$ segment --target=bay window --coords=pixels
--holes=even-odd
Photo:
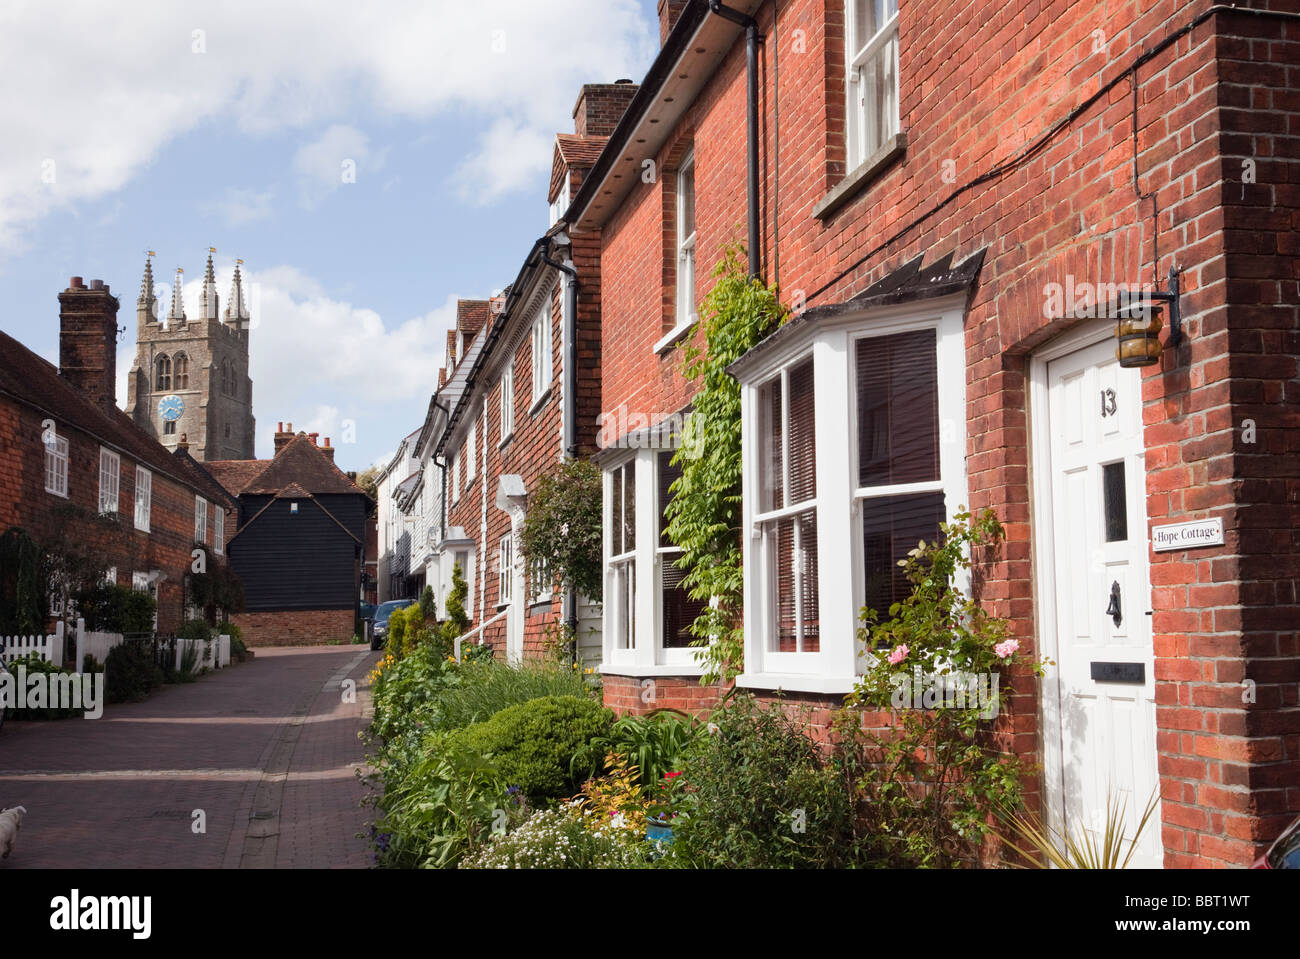
[[[605,463],[605,535],[604,670],[636,675],[699,673],[691,627],[706,603],[691,598],[682,583],[684,572],[677,564],[681,551],[667,538],[665,511],[673,495],[671,487],[682,471],[673,462],[675,449],[646,448],[618,451],[618,461]]]
[[[830,693],[848,693],[864,666],[857,634],[864,605],[888,617],[889,606],[911,592],[898,564],[920,540],[938,540],[940,523],[948,521],[967,500],[964,469],[964,363],[961,298],[947,297],[925,304],[883,305],[853,313],[840,309],[810,320],[792,322],[780,342],[752,351],[731,367],[742,386],[743,511],[745,670],[736,684],[753,688]]]

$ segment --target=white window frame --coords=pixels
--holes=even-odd
[[[117,566],[111,566],[105,572],[104,581],[106,585],[113,586],[117,585]]]
[[[681,232],[685,219],[685,192],[681,184],[688,171],[694,179],[695,161],[693,147],[686,152],[674,174],[674,182],[676,189],[674,233],[676,259],[674,301],[674,327],[655,343],[653,349],[655,353],[664,352],[684,336],[694,325],[698,317],[695,307],[696,265],[695,249],[698,230],[698,224],[692,208],[692,221],[696,228],[686,237]]]
[[[860,49],[852,49],[856,34],[856,0],[845,0],[846,108],[846,171],[852,172],[872,157],[900,129],[899,103],[901,95],[898,48],[899,20],[896,1],[894,13]],[[867,71],[887,45],[892,50],[894,86],[889,116],[874,117],[866,100]],[[887,9],[890,0],[884,0]]]
[[[466,485],[467,489],[472,483],[476,475],[477,439],[477,414],[470,417],[466,442],[466,455],[465,459]]]
[[[503,446],[509,442],[514,433],[514,357],[511,356],[502,372],[500,382],[500,445]]]
[[[101,515],[111,515],[116,516],[119,510],[121,463],[119,454],[102,446],[100,452],[99,479],[99,511]]]
[[[667,450],[657,447],[635,450],[603,465],[603,530],[604,600],[602,614],[602,671],[622,675],[700,675],[704,671],[697,658],[699,647],[669,648],[663,644],[663,564],[677,550],[660,546],[661,518],[658,512],[658,454]],[[635,481],[635,507],[634,546],[629,550],[613,551],[621,545],[616,539],[614,498],[619,489],[615,476],[622,469],[630,469]],[[625,633],[627,645],[621,645]]]
[[[548,564],[545,558],[540,557],[529,565],[528,575],[530,596],[532,604],[547,603],[553,600],[553,586]]]
[[[552,308],[549,297],[539,311],[533,322],[531,334],[532,405],[529,412],[535,412],[549,394],[553,381],[553,367]]]
[[[452,504],[458,504],[460,499],[460,452],[458,451],[452,456],[451,477]]]
[[[548,226],[554,226],[563,216],[570,204],[570,176],[567,167],[562,173],[562,183],[557,195],[556,200],[551,203],[549,209],[549,221]]]
[[[207,502],[202,496],[195,496],[195,502],[194,523],[195,542],[199,544],[207,544]]]
[[[735,682],[741,687],[839,694],[850,692],[863,667],[857,631],[863,601],[861,523],[863,503],[875,496],[943,490],[948,522],[969,499],[965,469],[965,349],[963,327],[964,296],[952,296],[922,304],[906,303],[842,317],[794,337],[755,367],[741,372],[742,418],[743,528],[745,671]],[[810,354],[814,357],[815,420],[818,478],[816,505],[818,541],[819,651],[787,654],[768,650],[767,638],[772,632],[761,569],[761,537],[756,535],[761,478],[759,457],[760,389],[777,371],[796,364]],[[863,489],[858,488],[856,344],[861,339],[929,329],[936,330],[937,389],[940,481]]]
[[[220,504],[214,502],[214,533],[213,550],[216,555],[224,555],[224,532],[225,510]]]
[[[66,498],[68,498],[69,443],[66,437],[51,433],[44,444],[45,450],[45,491]]]
[[[805,611],[802,607],[802,585],[806,564],[800,542],[800,518],[810,512],[818,514],[818,495],[791,504],[789,429],[790,417],[790,372],[812,359],[814,383],[817,384],[817,363],[814,349],[793,356],[755,386],[756,409],[760,418],[764,415],[761,407],[763,391],[779,379],[781,386],[781,453],[783,505],[760,513],[756,505],[761,502],[761,491],[756,485],[751,531],[757,544],[752,573],[763,580],[759,590],[764,598],[764,608],[755,615],[756,626],[763,631],[761,641],[766,649],[764,660],[766,668],[779,673],[801,671],[801,664],[813,653],[797,649],[793,653],[770,649],[776,624],[771,621],[771,603],[776,597],[776,587],[770,580],[768,565],[770,531],[779,521],[794,518],[794,546],[800,558],[793,565],[796,632],[796,647],[804,646]],[[766,469],[758,446],[755,451],[755,467],[761,471]],[[755,443],[762,444],[761,431],[755,431]],[[813,520],[819,524],[819,514]],[[815,411],[821,404],[815,403]]]
[[[135,500],[134,507],[134,520],[135,528],[146,533],[150,532],[152,475],[149,470],[137,464],[136,471]]]
[[[498,589],[497,608],[502,609],[512,604],[513,600],[514,559],[513,542],[513,533],[507,533],[499,540],[498,553]]]

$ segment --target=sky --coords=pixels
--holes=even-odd
[[[513,280],[533,241],[547,229],[547,193],[555,132],[573,132],[572,109],[582,83],[642,78],[659,47],[655,0],[369,0],[225,0],[221,3],[76,0],[5,0],[0,15],[0,268],[0,328],[58,365],[58,296],[73,275],[104,280],[119,297],[118,403],[125,405],[127,373],[135,355],[136,304],[147,250],[154,250],[154,283],[169,284],[182,266],[187,314],[196,315],[205,260],[212,246],[223,312],[236,258],[241,258],[253,324],[250,349],[257,456],[269,457],[277,421],[332,437],[340,468],[359,471],[390,456],[402,437],[422,424],[459,298],[487,298]]]

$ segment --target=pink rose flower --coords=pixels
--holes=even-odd
[[[1019,645],[1018,640],[1013,639],[1009,639],[997,644],[994,648],[995,654],[1000,658],[1006,659],[1019,649]]]
[[[905,659],[909,652],[909,647],[905,644],[897,647],[891,652],[888,658],[888,662],[893,665],[896,665],[904,659]]]

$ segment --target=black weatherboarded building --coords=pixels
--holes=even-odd
[[[315,435],[278,432],[273,460],[211,461],[205,466],[238,500],[238,524],[227,543],[230,564],[244,585],[247,611],[234,618],[248,643],[256,645],[304,645],[351,638],[355,629],[365,557],[365,525],[372,503],[368,495],[334,464],[328,438],[323,447],[317,445]]]

